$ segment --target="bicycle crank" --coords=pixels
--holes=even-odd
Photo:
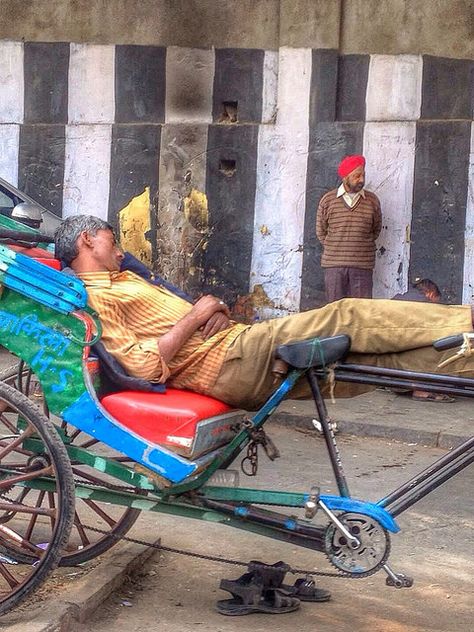
[[[330,524],[326,530],[325,541],[325,552],[332,565],[342,571],[356,577],[364,577],[374,574],[383,567],[390,554],[390,540],[389,533],[374,519],[366,515],[355,513],[345,513],[337,517],[343,529],[339,529],[335,524]],[[347,532],[351,537],[347,538]]]

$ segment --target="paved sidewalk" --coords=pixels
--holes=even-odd
[[[74,632],[79,624],[87,620],[113,592],[119,589],[130,576],[142,572],[151,558],[157,555],[156,549],[129,543],[119,543],[110,551],[88,564],[74,567],[57,569],[38,590],[30,596],[28,600],[2,617],[0,621],[0,627],[5,632]],[[143,526],[141,526],[141,537],[147,540],[147,535]]]
[[[396,394],[388,390],[378,389],[369,393],[346,399],[337,399],[335,403],[326,402],[331,419],[336,421],[340,432],[358,436],[368,436],[393,439],[400,441],[449,449],[458,445],[464,440],[474,434],[474,399],[458,397],[454,403],[425,402],[415,401],[408,395]],[[273,415],[273,421],[292,424],[301,429],[313,430],[312,419],[316,418],[314,402],[307,400],[286,400]]]

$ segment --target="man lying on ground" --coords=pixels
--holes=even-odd
[[[123,256],[109,224],[93,216],[81,215],[67,218],[56,232],[56,255],[74,270],[87,286],[90,306],[97,311],[103,328],[102,342],[130,375],[209,395],[238,407],[254,409],[262,404],[274,388],[272,373],[273,353],[276,346],[314,337],[324,337],[345,333],[352,338],[350,362],[395,368],[433,372],[446,355],[437,353],[431,345],[435,339],[472,330],[471,307],[402,302],[378,299],[344,299],[317,309],[281,318],[260,322],[250,326],[231,322],[227,305],[214,296],[204,296],[192,305],[164,288],[151,285],[130,271],[119,272]],[[451,373],[474,376],[474,362],[467,357],[449,365]],[[308,385],[302,381],[292,392],[293,397],[310,396]]]

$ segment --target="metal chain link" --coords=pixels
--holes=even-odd
[[[104,530],[89,525],[81,524],[84,529],[103,534],[118,540],[122,540],[163,551],[200,559],[237,566],[248,567],[248,562],[193,552],[149,542],[123,535],[112,534],[108,531]],[[290,567],[287,572],[291,574],[312,575],[317,576],[343,578],[359,578],[356,576],[342,571],[336,572],[311,570],[294,568]],[[252,562],[253,564],[263,568],[274,568],[272,565]]]

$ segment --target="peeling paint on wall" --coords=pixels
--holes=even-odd
[[[119,213],[120,241],[123,250],[128,251],[138,258],[141,262],[150,267],[152,263],[152,248],[150,243],[145,237],[146,233],[150,230],[150,190],[147,186],[142,194],[133,198]]]
[[[261,284],[257,284],[253,288],[252,292],[246,295],[238,296],[233,309],[232,314],[233,318],[241,322],[247,323],[251,323],[262,318],[262,314],[270,309],[271,310],[275,307],[273,301],[271,301]]]
[[[207,248],[211,230],[209,226],[209,218],[208,199],[205,193],[193,188],[190,192],[183,200],[183,207],[185,222],[182,229],[181,250],[183,257],[182,273],[184,282],[188,288],[200,284],[203,272],[202,263],[202,258]]]
[[[202,254],[207,245],[209,233],[208,228],[208,205],[205,182],[207,134],[207,126],[197,125],[172,124],[163,126],[160,159],[160,187],[157,220],[157,241],[158,259],[156,263],[156,271],[162,276],[192,294],[200,291],[202,280]]]

